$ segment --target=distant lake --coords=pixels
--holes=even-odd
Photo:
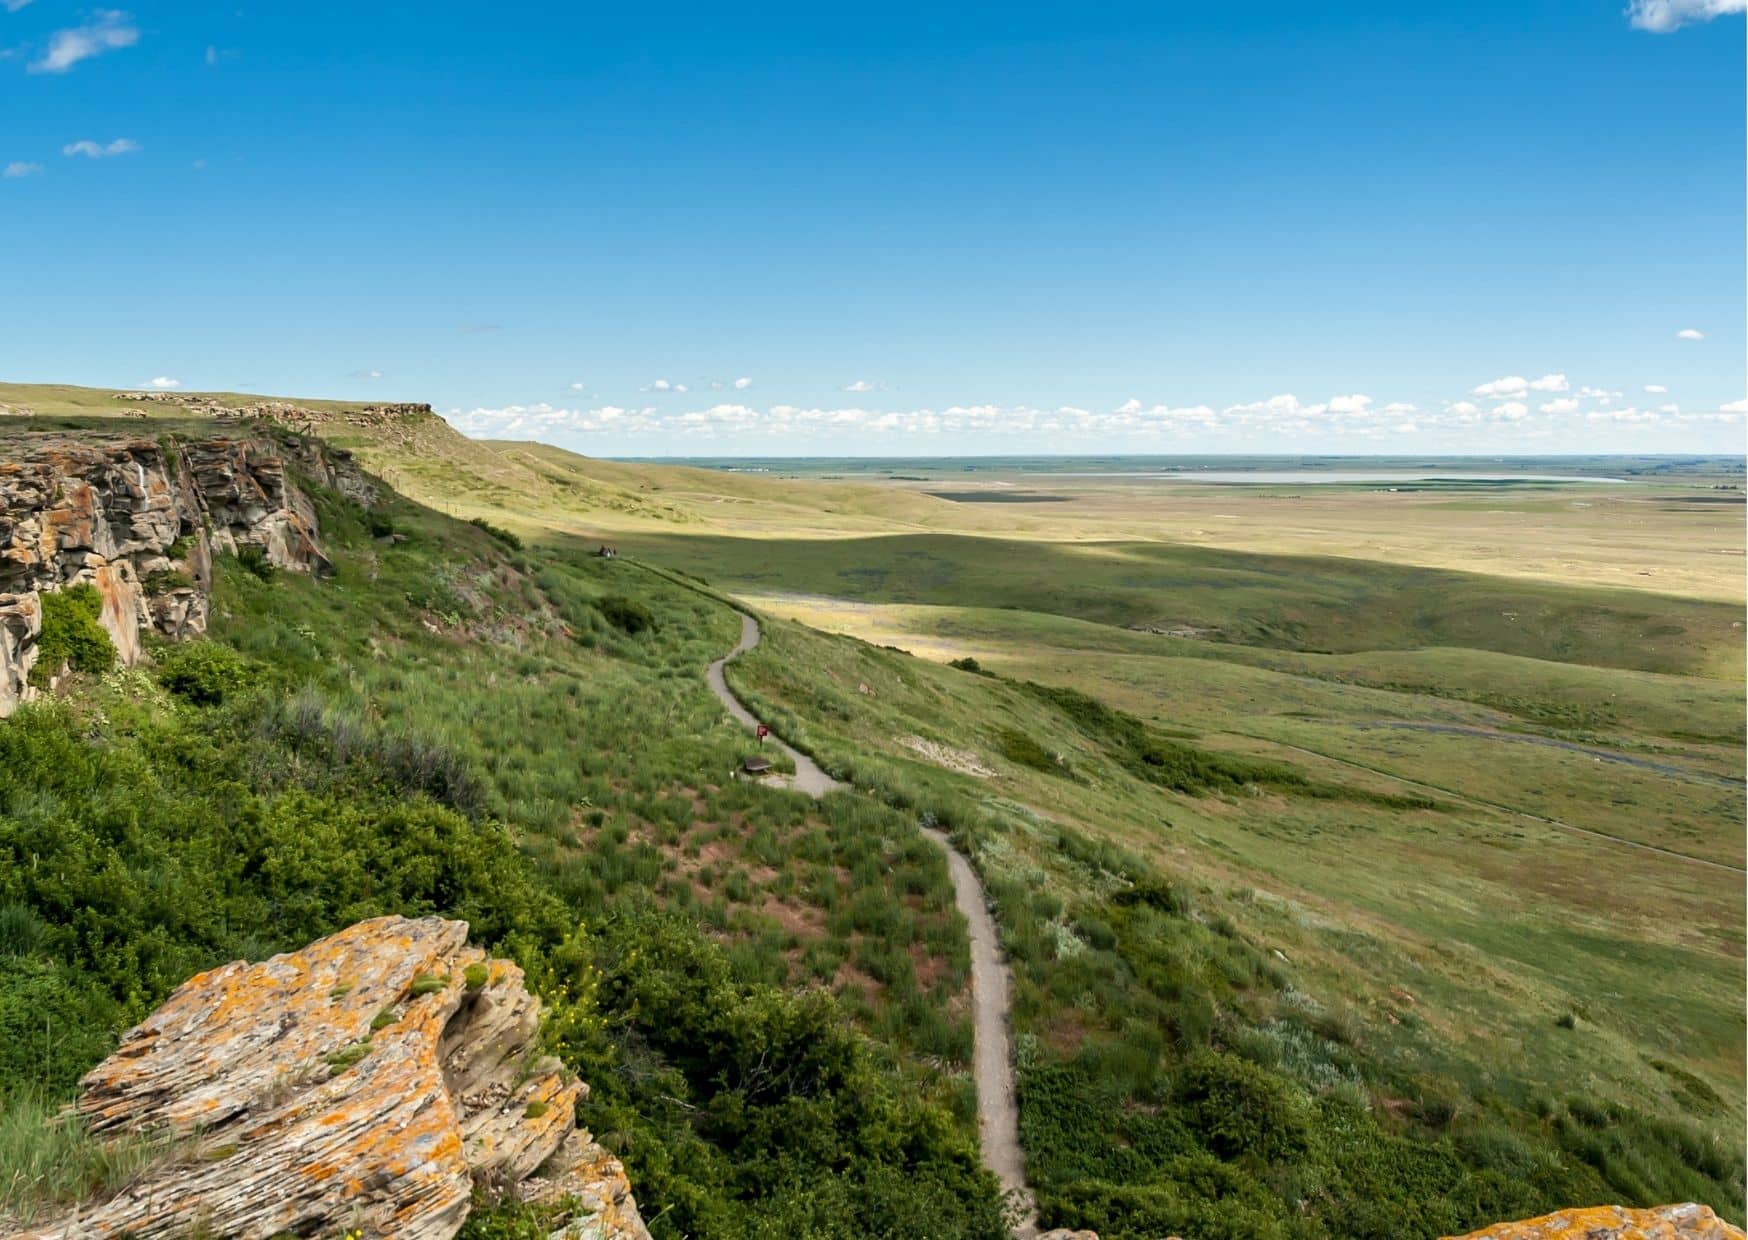
[[[1587,483],[1626,483],[1627,479],[1599,476],[1524,473],[1478,474],[1451,472],[1356,471],[1328,470],[1260,470],[1250,471],[1194,470],[1187,471],[1136,472],[1132,471],[1064,472],[1056,476],[1169,480],[1183,482],[1281,484],[1376,483],[1452,482],[1506,484],[1529,482]]]

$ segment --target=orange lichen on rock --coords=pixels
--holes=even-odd
[[[1689,1203],[1642,1209],[1608,1206],[1571,1209],[1524,1221],[1497,1224],[1468,1234],[1459,1240],[1744,1240],[1744,1231],[1718,1218],[1709,1207]]]
[[[170,1131],[182,1136],[190,1151],[114,1197],[24,1235],[36,1240],[205,1233],[251,1238],[357,1229],[364,1235],[448,1240],[466,1220],[474,1184],[514,1185],[540,1171],[539,1186],[563,1180],[569,1197],[601,1203],[598,1210],[572,1214],[558,1235],[586,1235],[605,1240],[648,1240],[620,1166],[575,1127],[575,1108],[587,1090],[551,1059],[531,1062],[540,1010],[515,964],[490,961],[487,985],[469,989],[467,967],[487,962],[483,952],[466,946],[467,925],[457,921],[387,917],[366,921],[300,950],[257,964],[234,962],[191,978],[83,1080],[78,1109],[97,1133]]]

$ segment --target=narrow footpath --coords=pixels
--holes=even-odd
[[[1002,953],[998,933],[979,879],[969,861],[953,847],[948,835],[933,828],[920,828],[923,835],[946,853],[957,907],[967,921],[970,942],[974,1033],[973,1073],[976,1090],[982,1159],[1004,1189],[1020,1201],[1023,1218],[1014,1235],[1024,1238],[1037,1234],[1032,1201],[1025,1183],[1019,1140],[1009,1016],[1011,972]],[[742,630],[739,642],[729,654],[708,666],[707,684],[731,715],[750,730],[760,723],[728,686],[724,672],[727,662],[757,646],[762,633],[753,617],[742,612]],[[836,791],[851,791],[850,786],[827,775],[812,759],[772,733],[769,740],[795,764],[794,788],[817,798]]]

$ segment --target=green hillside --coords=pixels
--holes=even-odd
[[[977,1159],[966,931],[923,825],[947,828],[984,879],[1013,965],[1022,1144],[1046,1225],[1095,1227],[1106,1240],[1437,1236],[1576,1203],[1702,1200],[1739,1221],[1743,1186],[1741,712],[1737,611],[1726,605],[1330,557],[1268,556],[1158,543],[1029,540],[944,523],[942,502],[887,488],[600,463],[545,449],[474,443],[418,412],[375,421],[341,404],[321,432],[408,491],[370,509],[311,485],[335,576],[322,580],[221,556],[208,641],[156,649],[150,666],[79,677],[67,695],[0,721],[0,1207],[22,1215],[123,1179],[127,1164],[52,1118],[74,1079],[187,974],[236,957],[258,959],[377,912],[464,916],[482,943],[519,961],[551,1010],[544,1041],[594,1087],[579,1118],[625,1165],[656,1236],[1001,1236],[1001,1201]],[[850,617],[867,641],[764,615],[765,643],[729,668],[735,688],[788,738],[858,789],[817,802],[728,775],[750,745],[705,689],[704,666],[734,644],[739,621],[725,592]],[[8,423],[14,434],[114,415],[70,402]],[[75,1175],[17,1175],[52,1132]],[[151,423],[152,435],[207,435],[222,424],[182,414]],[[521,1234],[508,1206],[475,1214],[473,1237]]]

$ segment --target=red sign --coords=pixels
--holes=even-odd
[[[769,729],[767,725],[761,723],[757,725],[756,734],[761,741],[769,735]]]

